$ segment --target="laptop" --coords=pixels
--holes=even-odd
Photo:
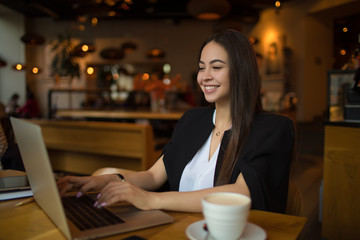
[[[174,221],[172,217],[164,212],[159,210],[152,210],[146,211],[140,210],[128,203],[124,202],[108,207],[103,209],[114,214],[121,220],[106,226],[102,226],[90,229],[85,229],[78,225],[84,221],[84,219],[77,220],[77,225],[73,218],[71,222],[68,211],[64,209],[64,198],[61,198],[58,191],[55,178],[42,134],[40,126],[21,119],[11,117],[11,121],[27,175],[35,200],[38,204],[54,223],[68,239],[92,239],[155,226],[170,223]],[[82,210],[81,207],[74,206],[71,211]],[[79,200],[72,196],[73,200]],[[98,210],[94,206],[93,209]]]

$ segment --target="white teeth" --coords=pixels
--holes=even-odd
[[[216,88],[215,86],[205,86],[205,89],[208,90],[212,90]]]

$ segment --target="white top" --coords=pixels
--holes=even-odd
[[[192,191],[199,190],[207,188],[210,188],[214,186],[214,179],[215,169],[219,151],[220,143],[215,152],[209,162],[209,158],[211,138],[213,133],[211,133],[205,143],[199,150],[190,162],[188,163],[183,172],[180,180],[179,191]],[[213,122],[215,126],[216,109],[213,114]]]

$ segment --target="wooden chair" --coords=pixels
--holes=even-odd
[[[301,192],[299,188],[296,184],[291,181],[289,183],[288,196],[287,201],[286,214],[298,216],[304,216],[303,209],[303,197]]]

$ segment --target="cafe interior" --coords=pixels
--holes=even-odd
[[[290,181],[296,186],[298,211],[292,214],[306,218],[306,222],[296,238],[277,238],[282,239],[359,239],[360,203],[360,151],[357,143],[360,136],[360,106],[359,75],[356,83],[356,72],[360,67],[360,1],[356,0],[182,0],[65,0],[61,1],[29,0],[8,1],[0,0],[0,101],[5,107],[14,93],[19,95],[18,106],[25,105],[30,92],[36,101],[39,112],[27,120],[40,124],[53,168],[60,174],[72,174],[87,175],[102,167],[116,167],[134,171],[145,170],[152,165],[168,140],[178,120],[187,109],[206,105],[196,81],[199,49],[203,41],[212,34],[228,28],[239,30],[248,36],[257,56],[262,89],[262,103],[265,110],[285,115],[293,119],[298,128],[297,155]]]

